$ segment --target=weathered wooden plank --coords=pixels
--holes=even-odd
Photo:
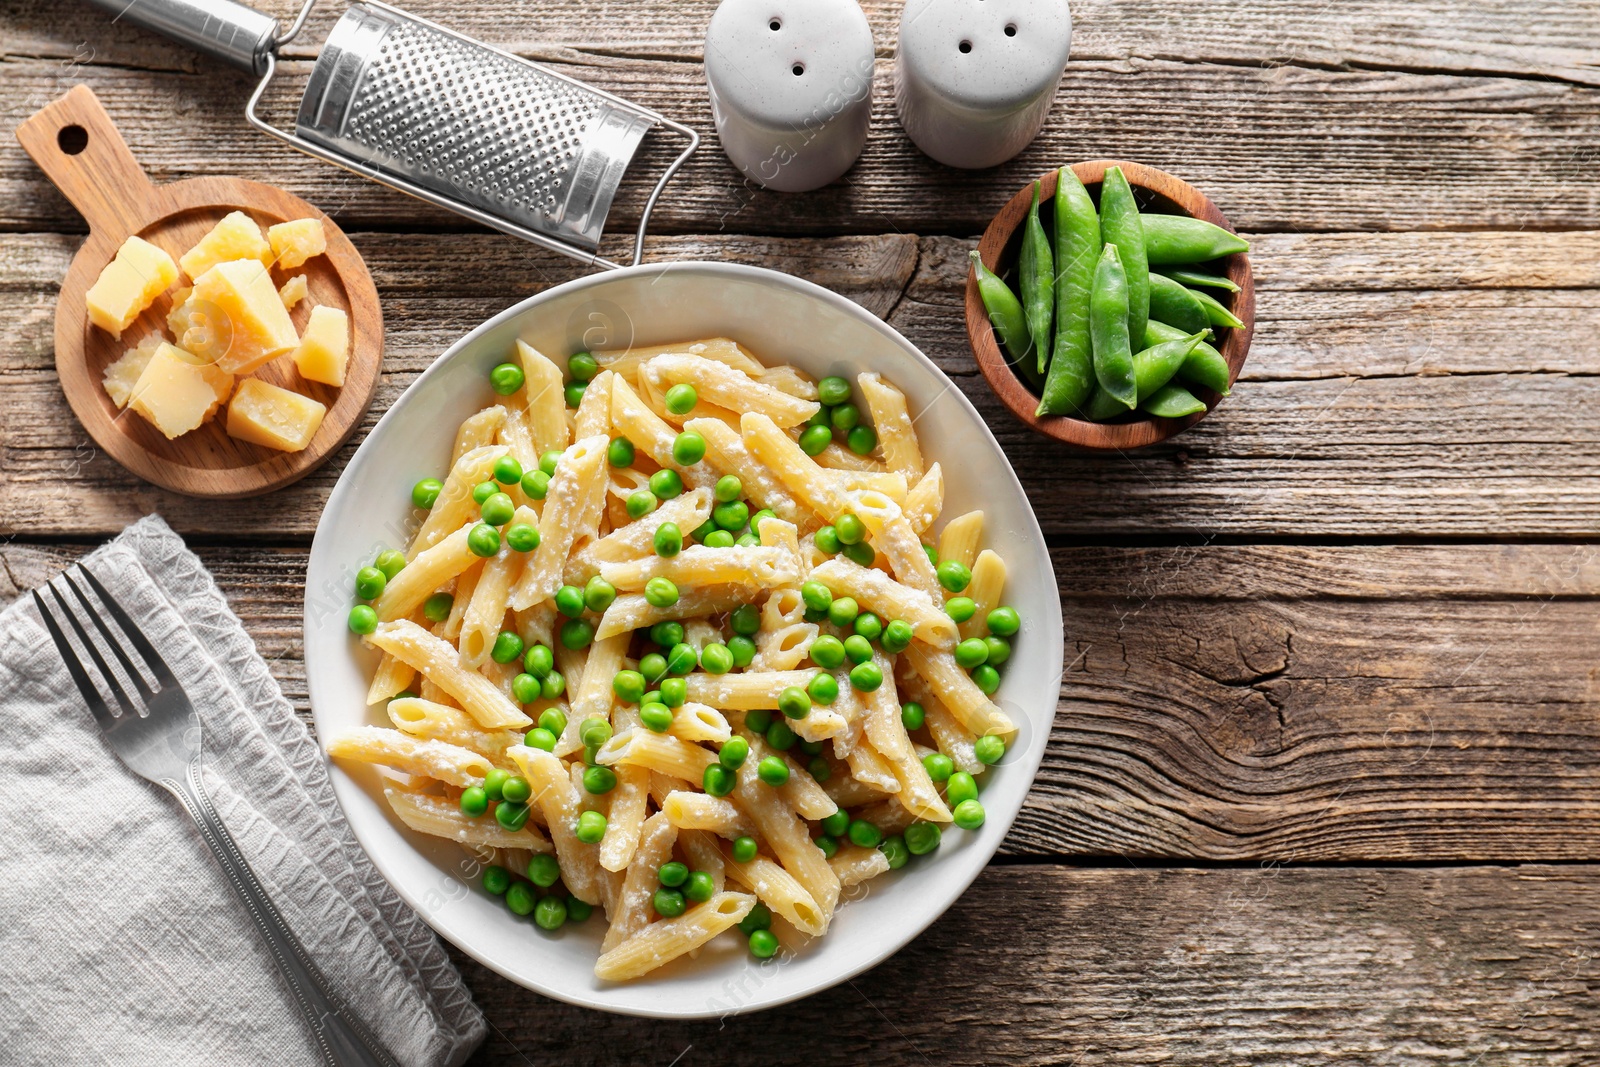
[[[1600,218],[1600,195],[1591,179],[1590,136],[1600,115],[1600,91],[1553,81],[1454,75],[1321,70],[1297,66],[1192,64],[1161,59],[1087,60],[1070,64],[1048,127],[1020,157],[992,171],[963,171],[933,164],[906,140],[893,114],[890,60],[879,60],[872,132],[859,164],[838,183],[799,197],[748,188],[716,146],[699,64],[579,54],[562,70],[694,125],[709,141],[659,202],[654,225],[662,232],[732,231],[776,233],[977,232],[1020,185],[1051,165],[1111,155],[1169,169],[1205,189],[1239,227],[1254,231],[1594,227]],[[6,100],[21,116],[82,79],[99,92],[139,158],[158,181],[203,174],[233,174],[283,185],[333,214],[347,228],[464,228],[460,219],[273,143],[249,130],[241,117],[249,80],[219,69],[159,72],[19,57],[6,64]],[[24,155],[0,154],[0,229],[80,229],[83,224]],[[614,203],[610,230],[624,236],[637,219],[654,176],[677,147],[651,137]],[[293,96],[287,89],[274,114],[291,121]],[[304,78],[307,62],[286,64],[290,78]]]
[[[1594,721],[1600,634],[1593,622],[1600,593],[1600,546],[1198,546],[1160,549],[1062,548],[1052,553],[1065,611],[1068,666],[1043,770],[1005,849],[1017,855],[1099,855],[1286,862],[1589,859],[1600,851],[1600,724]],[[308,707],[299,639],[305,550],[201,546],[200,551],[298,708]],[[38,583],[83,549],[12,544],[0,550],[7,596]],[[344,609],[343,590],[328,595],[328,611]],[[1044,726],[1013,709],[1028,730]]]
[[[807,1064],[1083,1065],[1178,1064],[1277,1065],[1290,1063],[1425,1067],[1446,1063],[1576,1067],[1600,1056],[1593,985],[1599,944],[1591,917],[1600,871],[1593,867],[1407,869],[1130,870],[1018,866],[990,868],[930,931],[871,972],[809,999],[764,1012],[690,1024],[603,1016],[531,994],[455,954],[492,1028],[474,1064],[580,1064],[748,1062],[751,1050],[803,1049]],[[733,1005],[754,995],[777,962],[730,972],[721,1002]],[[539,932],[529,927],[530,952],[538,952]]]
[[[1506,0],[1430,0],[1397,6],[1382,0],[1342,0],[1337,5],[1309,0],[1281,0],[1265,11],[1228,0],[1198,0],[1184,5],[1180,18],[1168,9],[1128,0],[1084,0],[1073,5],[1075,59],[1155,58],[1338,68],[1346,66],[1545,77],[1595,84],[1600,78],[1596,11],[1582,4],[1521,4]],[[530,56],[581,52],[623,56],[701,60],[703,36],[716,0],[668,3],[663,0],[605,6],[599,18],[594,5],[577,0],[537,3],[472,0],[459,4],[416,3],[410,9],[499,46]],[[60,7],[43,0],[22,0],[13,6],[15,24],[6,52],[68,60],[92,47],[99,62],[164,69],[197,63],[165,39],[124,26],[108,28],[109,16],[96,11]],[[903,5],[894,0],[867,0],[863,5],[881,53],[892,55]],[[319,6],[288,54],[313,57],[340,11]],[[255,6],[287,18],[296,5],[280,0]]]

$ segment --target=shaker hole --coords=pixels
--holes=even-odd
[[[1007,24],[1004,29],[1005,36],[1014,37],[1017,32],[1017,28],[1015,24]]]
[[[776,32],[780,30],[782,26],[781,20],[777,18],[773,18],[769,23],[769,30]]]
[[[972,52],[972,44],[970,40],[962,40],[958,46],[959,51],[964,54]]]
[[[804,74],[805,68],[802,63],[795,63],[792,67],[792,74],[797,77]]]
[[[58,145],[63,152],[68,155],[76,155],[84,151],[88,143],[88,134],[85,128],[80,125],[72,124],[59,129],[57,139]]]

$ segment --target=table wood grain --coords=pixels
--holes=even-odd
[[[996,862],[941,921],[880,968],[815,998],[755,1016],[737,1014],[768,973],[756,963],[728,976],[726,1020],[678,1025],[603,1017],[530,994],[457,957],[493,1028],[476,1064],[740,1063],[752,1055],[830,1063],[1579,1065],[1600,1062],[1596,908],[1600,898],[1600,210],[1600,6],[1507,0],[1198,0],[1177,6],[1115,0],[1075,2],[1074,54],[1045,133],[1020,157],[992,171],[960,172],[922,158],[894,122],[890,88],[899,3],[867,0],[879,56],[872,134],[860,164],[832,187],[795,197],[745,184],[716,149],[700,66],[702,35],[714,1],[416,0],[411,9],[674,115],[709,138],[661,202],[649,258],[732,260],[783,269],[843,292],[905,332],[975,401],[1018,470],[1049,539],[1066,622],[1066,670],[1039,780]],[[1206,191],[1252,240],[1259,316],[1251,357],[1233,397],[1189,434],[1129,456],[1079,456],[1025,432],[987,392],[964,340],[960,306],[967,251],[991,215],[1025,179],[1051,165],[1107,155],[1176,172]],[[80,4],[17,0],[0,15],[0,114],[12,125],[80,80],[96,89],[155,181],[229,174],[282,185],[334,215],[374,270],[389,329],[384,377],[357,439],[443,348],[491,313],[583,272],[574,265],[305,158],[247,130],[246,79]],[[142,514],[159,511],[197,547],[302,715],[307,709],[300,640],[306,554],[319,513],[353,445],[306,481],[259,501],[195,502],[139,482],[96,451],[67,408],[54,374],[51,323],[56,292],[85,225],[8,138],[0,159],[0,596],[31,588]],[[659,150],[647,147],[611,215],[614,236],[636,221]],[[338,7],[321,5],[285,68],[302,78]],[[311,610],[340,610],[345,591],[310,591]]]

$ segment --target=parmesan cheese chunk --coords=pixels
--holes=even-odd
[[[252,258],[218,263],[196,279],[188,304],[207,317],[208,347],[199,354],[214,358],[218,367],[231,374],[244,376],[274,358],[296,348],[299,338],[266,267]]]
[[[310,380],[338,387],[343,385],[347,366],[350,328],[347,315],[343,310],[323,305],[312,307],[309,320],[293,359],[301,375]]]
[[[179,264],[190,279],[196,279],[218,263],[235,260],[254,259],[267,266],[272,263],[272,249],[263,237],[259,225],[243,211],[234,211],[226,216],[180,258]]]
[[[129,395],[128,406],[144,417],[168,438],[175,438],[200,426],[228,396],[232,389],[233,378],[213,365],[197,361],[193,355],[162,341],[150,357]]]
[[[271,226],[266,233],[277,266],[282,269],[292,269],[300,266],[311,257],[323,254],[326,250],[326,235],[320,219],[309,218],[295,220]]]
[[[306,298],[308,291],[308,283],[304,274],[294,274],[279,289],[279,295],[286,309],[292,310],[299,302]]]
[[[327,411],[324,405],[286,389],[252,378],[241,383],[228,408],[227,432],[235,438],[286,452],[301,451],[311,442]]]
[[[136,236],[130,236],[119,249],[112,261],[108,263],[86,295],[87,313],[94,324],[119,339],[123,330],[177,279],[177,266],[166,252]]]
[[[137,346],[126,350],[122,356],[107,367],[103,376],[103,385],[115,405],[119,409],[125,408],[136,383],[162,341],[158,335],[147,335]]]

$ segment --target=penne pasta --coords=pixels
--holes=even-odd
[[[775,914],[785,919],[802,932],[814,936],[819,936],[826,931],[827,921],[813,897],[799,881],[779,864],[760,855],[745,863],[732,858],[731,849],[722,853],[728,877],[748,889]]]
[[[560,865],[563,881],[571,895],[592,905],[603,904],[601,870],[594,846],[587,845],[577,839],[576,828],[580,807],[579,790],[574,788],[563,763],[551,753],[525,746],[513,746],[507,753],[522,770],[532,789],[531,804],[537,805],[543,813],[550,840]]]
[[[597,535],[599,502],[604,494],[607,439],[597,436],[582,439],[563,453],[549,486],[540,529],[540,542],[511,590],[510,605],[517,610],[524,610],[553,596],[560,586],[566,558],[581,535]]]
[[[452,466],[433,505],[407,550],[408,562],[467,523],[477,521],[479,505],[472,500],[472,492],[477,485],[492,478],[494,463],[508,452],[506,446],[497,444],[480,447],[461,456]]]
[[[920,536],[930,528],[942,509],[944,492],[942,468],[938,463],[934,463],[921,478],[908,491],[902,510],[909,523]]]
[[[657,870],[671,858],[679,831],[664,814],[659,812],[647,818],[637,832],[637,847],[626,870],[615,908],[610,915],[610,925],[602,943],[602,952],[607,952],[647,927],[651,917],[651,899],[659,884]]]
[[[821,409],[816,401],[804,400],[753,379],[748,375],[725,364],[693,355],[663,354],[648,361],[640,369],[641,381],[649,380],[659,392],[665,393],[671,385],[686,384],[694,387],[700,399],[727,409],[761,413],[783,428],[803,424]]]
[[[548,853],[553,850],[550,841],[530,823],[516,831],[507,831],[492,818],[471,818],[462,813],[458,804],[445,798],[405,791],[390,787],[385,789],[385,795],[392,809],[406,826],[414,831],[450,840],[468,847],[522,850],[531,853]]]
[[[484,729],[526,728],[532,721],[486,677],[460,666],[455,648],[409,620],[381,623],[367,641],[411,665],[452,698]]]
[[[843,511],[846,503],[843,490],[834,475],[818,465],[800,449],[799,445],[765,416],[757,413],[746,413],[741,420],[741,432],[746,447],[752,455],[774,472],[791,496],[818,516],[829,522]]]
[[[670,559],[654,555],[634,560],[601,564],[600,571],[602,577],[620,590],[641,590],[652,578],[661,577],[671,580],[681,591],[714,585],[743,584],[759,590],[799,584],[798,556],[785,548],[754,546],[739,548],[715,548],[690,544]]]
[[[465,711],[419,697],[410,697],[390,700],[385,710],[396,728],[414,737],[438,741],[473,750],[496,764],[506,765],[505,750],[511,745],[521,743],[522,735],[510,730],[483,730]]]
[[[417,611],[434,591],[481,561],[469,548],[468,539],[474,524],[468,523],[414,556],[402,570],[386,583],[383,591],[372,604],[380,621],[389,621],[408,617]]]
[[[748,672],[736,674],[716,675],[705,673],[690,674],[686,679],[687,699],[722,709],[741,711],[777,708],[779,696],[784,689],[793,686],[804,688],[816,674],[816,670],[792,670],[779,672]]]
[[[595,541],[587,551],[595,561],[596,569],[602,563],[635,559],[651,554],[654,535],[661,525],[670,521],[686,534],[710,519],[713,497],[708,489],[694,489],[667,501],[642,518]]]
[[[673,456],[672,448],[677,432],[649,408],[626,382],[618,378],[613,381],[611,415],[612,423],[617,432],[631,441],[637,450],[642,450],[661,467],[676,470],[688,488],[709,488],[716,480],[716,474],[703,460],[691,465],[680,464]]]
[[[971,569],[971,580],[964,594],[974,602],[975,608],[973,615],[967,622],[960,625],[960,634],[963,639],[982,635],[987,632],[986,618],[989,612],[1000,605],[1006,577],[1006,566],[1001,557],[990,549],[984,549],[978,555]]]
[[[901,508],[885,495],[872,491],[861,491],[850,494],[851,507],[871,535],[872,545],[885,556],[896,579],[904,585],[927,594],[930,604],[938,605],[944,602],[944,591],[938,580],[936,571],[923,548],[917,532],[905,517]]]
[[[684,428],[701,434],[707,443],[706,461],[719,471],[739,477],[743,491],[754,507],[770,509],[779,517],[797,525],[802,525],[805,517],[800,507],[771,468],[757,459],[745,445],[738,424],[730,425],[719,419],[691,418],[684,423]]]
[[[929,821],[950,822],[951,814],[938,792],[914,747],[902,722],[900,702],[894,680],[894,667],[887,654],[877,648],[874,652],[874,661],[883,673],[884,683],[866,698],[867,712],[864,722],[864,732],[873,749],[890,768],[899,785],[895,795],[903,805],[917,817]]]
[[[835,597],[846,596],[854,598],[863,609],[872,611],[884,619],[903,619],[912,626],[917,640],[936,649],[947,650],[954,647],[958,634],[957,625],[943,609],[942,601],[937,601],[924,592],[901,583],[880,570],[862,567],[841,557],[834,557],[810,571],[809,580],[820,582],[828,587]]]
[[[723,931],[735,925],[747,915],[756,902],[754,896],[724,891],[713,895],[707,902],[693,906],[678,917],[652,923],[638,933],[600,956],[595,965],[595,975],[603,980],[620,981],[636,978],[702,946]]]
[[[608,822],[605,834],[599,846],[599,862],[604,869],[614,872],[626,869],[634,857],[641,838],[641,829],[646,818],[650,772],[646,767],[624,766],[617,770],[617,784],[609,795]]]
[[[536,453],[540,455],[547,451],[565,449],[569,442],[562,374],[553,362],[531,346],[519,339],[515,344],[526,380],[522,391],[529,434]]]
[[[704,704],[688,702],[674,711],[672,723],[666,733],[681,740],[693,742],[707,742],[719,744],[729,739],[731,735],[731,728],[727,720],[719,711]]]
[[[416,669],[386,653],[381,656],[368,690],[367,705],[371,705],[390,700],[411,685],[416,676]]]
[[[661,811],[681,830],[699,830],[717,834],[730,840],[743,836],[756,836],[755,824],[733,801],[703,793],[675,789],[660,800]]]
[[[904,652],[912,669],[923,678],[943,705],[976,737],[995,732],[1008,742],[1017,733],[1015,725],[976,685],[967,673],[957,665],[952,655],[919,646],[915,642]]]
[[[758,588],[742,584],[730,585],[712,585],[686,591],[671,605],[660,607],[652,606],[642,594],[625,594],[617,597],[603,615],[596,634],[599,639],[630,631],[647,628],[659,622],[727,612],[751,600]]]
[[[829,859],[829,866],[844,887],[853,886],[889,871],[890,865],[887,856],[877,848],[867,848],[851,844],[841,847],[835,855]]]
[[[508,539],[503,538],[495,556],[484,561],[464,615],[458,645],[463,666],[480,667],[488,657],[505,621],[511,586],[520,574],[527,554],[513,550]],[[527,506],[516,508],[511,523],[535,523],[538,517]]]
[[[480,785],[493,766],[487,758],[472,750],[440,741],[418,738],[397,730],[362,725],[333,738],[325,745],[329,755],[338,758],[385,765],[412,775],[430,778],[461,788]]]
[[[909,483],[916,483],[925,474],[921,451],[903,393],[876,373],[864,372],[856,377],[878,438],[880,448],[888,469],[903,474]]]
[[[697,784],[703,780],[705,768],[716,762],[716,756],[706,749],[665,734],[656,734],[641,727],[618,732],[599,749],[595,759],[602,765],[634,765]]]
[[[813,843],[808,828],[781,795],[757,777],[755,761],[746,760],[737,773],[738,780],[734,794],[739,804],[755,823],[762,839],[787,872],[805,888],[815,902],[819,912],[818,923],[825,932],[839,898],[839,884],[820,849]]]
[[[498,443],[498,433],[507,416],[506,408],[497,404],[488,407],[463,421],[457,431],[451,460],[452,468],[466,453],[482,447]]]
[[[591,380],[585,389],[574,419],[574,439],[579,440],[593,436],[605,436],[609,438],[611,434],[611,387],[615,376],[610,370],[603,370]]]
[[[970,568],[975,561],[983,528],[984,515],[982,511],[973,511],[949,520],[940,535],[938,553],[941,562],[955,560]]]

